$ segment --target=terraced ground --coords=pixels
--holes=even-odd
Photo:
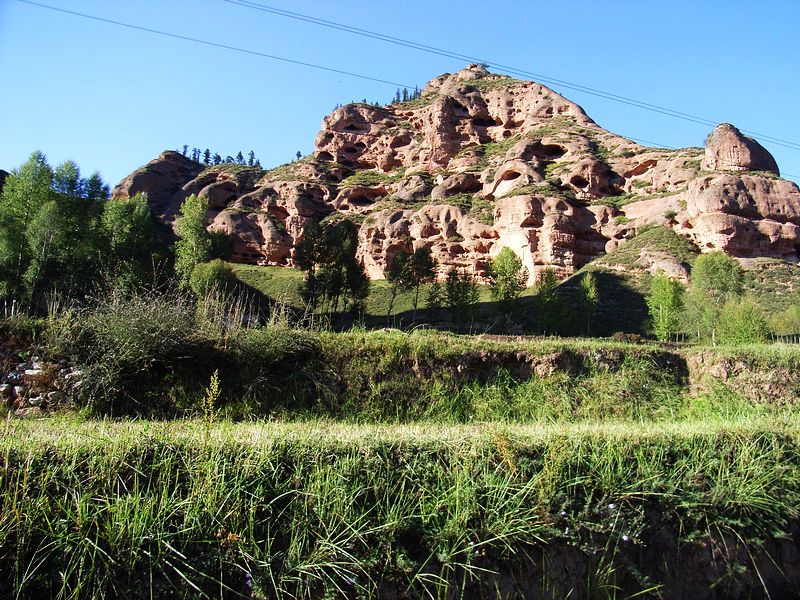
[[[787,345],[735,348],[671,347],[597,340],[513,340],[430,332],[319,332],[295,330],[277,322],[261,328],[219,330],[201,323],[190,338],[174,337],[172,349],[113,376],[115,366],[146,348],[133,308],[69,323],[2,324],[18,343],[26,329],[62,352],[72,352],[69,339],[92,341],[82,372],[105,377],[101,387],[84,376],[85,387],[106,392],[116,385],[118,400],[76,393],[75,403],[39,420],[7,419],[0,444],[0,598],[153,598],[567,598],[732,598],[793,597],[800,593],[797,541],[800,506],[800,350]],[[174,328],[181,320],[161,314],[146,332],[158,343],[165,343],[155,326]],[[122,359],[103,350],[123,331],[129,353]],[[150,401],[151,419],[102,417],[115,410],[139,415]],[[142,315],[159,311],[151,299]]]

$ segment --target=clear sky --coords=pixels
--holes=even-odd
[[[285,163],[298,151],[310,153],[322,118],[338,104],[365,98],[385,102],[393,96],[396,86],[112,25],[9,0],[0,0],[0,169],[16,168],[37,148],[46,153],[53,164],[73,158],[86,174],[97,169],[111,185],[164,150],[190,145],[225,155],[253,149],[265,168]],[[798,80],[800,4],[797,0],[672,0],[557,0],[440,2],[427,0],[382,1],[256,0],[265,5],[374,31],[620,95],[792,142],[795,149],[765,142],[783,172],[800,182],[800,84]],[[439,56],[217,0],[36,0],[62,9],[395,82],[420,87],[435,76],[463,68],[469,61]],[[581,106],[601,127],[657,145],[700,146],[712,127],[669,117],[548,83]]]

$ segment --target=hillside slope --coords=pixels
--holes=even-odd
[[[726,123],[715,128],[704,147],[673,150],[645,147],[598,127],[579,106],[541,85],[488,73],[483,66],[472,65],[456,74],[441,75],[425,86],[421,98],[384,107],[361,104],[343,106],[324,118],[313,155],[266,172],[238,165],[203,166],[169,151],[122,181],[114,190],[115,197],[128,197],[139,190],[148,192],[155,213],[166,225],[172,222],[182,200],[193,192],[209,199],[209,228],[231,236],[235,262],[292,267],[295,246],[308,224],[340,213],[360,224],[358,253],[372,279],[380,279],[396,252],[430,247],[442,273],[453,267],[483,278],[486,261],[507,245],[521,257],[533,282],[542,268],[553,267],[562,278],[626,242],[646,225],[665,225],[705,251],[716,248],[738,257],[763,257],[796,261],[800,244],[800,191],[794,183],[781,179],[775,161],[763,147]]]

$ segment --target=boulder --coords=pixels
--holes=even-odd
[[[749,171],[765,171],[779,175],[779,171],[776,161],[764,147],[754,139],[744,135],[734,125],[723,123],[716,127],[706,140],[703,168],[710,170]]]

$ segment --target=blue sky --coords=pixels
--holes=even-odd
[[[186,144],[227,154],[253,149],[265,167],[285,163],[298,151],[309,153],[322,118],[337,104],[360,99],[387,101],[395,93],[393,86],[92,21],[11,0],[0,0],[0,169],[16,168],[34,149],[45,151],[53,164],[73,158],[87,174],[96,169],[112,184],[162,151]],[[800,20],[800,3],[795,0],[754,2],[744,0],[671,2],[560,0],[539,1],[385,2],[294,0],[263,0],[264,4],[391,35],[621,95],[800,144],[800,84],[797,77],[800,54],[796,28]],[[467,62],[400,47],[217,0],[39,0],[44,4],[145,27],[420,87],[435,76],[463,68]],[[620,134],[670,146],[701,145],[711,128],[550,85],[582,106],[598,124]],[[765,142],[783,172],[800,182],[800,151]]]

